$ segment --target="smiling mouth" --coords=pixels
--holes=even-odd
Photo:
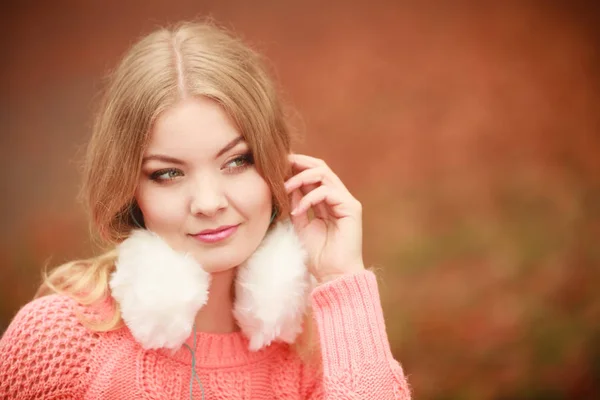
[[[200,241],[206,243],[214,243],[219,242],[228,238],[232,236],[236,232],[239,225],[233,225],[220,227],[216,229],[208,230],[201,231],[200,233],[191,235],[191,236]]]

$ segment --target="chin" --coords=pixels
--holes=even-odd
[[[208,259],[205,257],[194,257],[206,272],[211,273],[217,273],[222,272],[233,269],[244,262],[246,260],[238,257],[215,257],[218,259]]]
[[[236,232],[236,235],[242,235],[242,237],[234,237],[233,240],[220,246],[211,248],[197,247],[193,249],[190,253],[206,272],[213,273],[223,272],[234,268],[244,263],[260,245],[261,241],[259,240],[254,243],[252,241],[242,240],[244,236],[250,235],[243,230]]]

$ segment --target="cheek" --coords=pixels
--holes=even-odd
[[[171,230],[177,229],[184,222],[186,217],[184,200],[183,196],[177,195],[176,191],[168,190],[164,190],[164,188],[152,187],[147,184],[139,187],[136,193],[136,200],[141,210],[144,217],[144,221],[147,228],[159,234],[167,234]]]
[[[242,214],[247,218],[261,216],[267,212],[270,216],[272,204],[272,196],[268,185],[264,179],[256,172],[252,171],[253,172],[231,184],[229,191],[229,197],[231,204]]]

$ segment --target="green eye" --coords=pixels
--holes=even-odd
[[[164,169],[156,171],[150,175],[150,179],[157,181],[165,181],[170,180],[182,175],[181,171],[180,171],[176,169]]]
[[[232,163],[234,167],[238,167],[244,165],[246,161],[246,160],[240,157],[237,158],[233,160],[229,163],[231,165]]]
[[[227,163],[225,168],[228,170],[239,170],[249,166],[253,164],[253,159],[251,154],[247,153],[236,158]]]

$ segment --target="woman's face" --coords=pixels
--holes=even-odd
[[[250,149],[224,110],[215,102],[206,98],[191,98],[182,101],[159,116],[150,134],[149,143],[143,157],[142,169],[135,197],[143,215],[146,228],[160,236],[176,251],[189,253],[209,272],[218,272],[237,266],[247,259],[258,247],[268,228],[272,209],[272,197],[268,185],[255,169]]]

